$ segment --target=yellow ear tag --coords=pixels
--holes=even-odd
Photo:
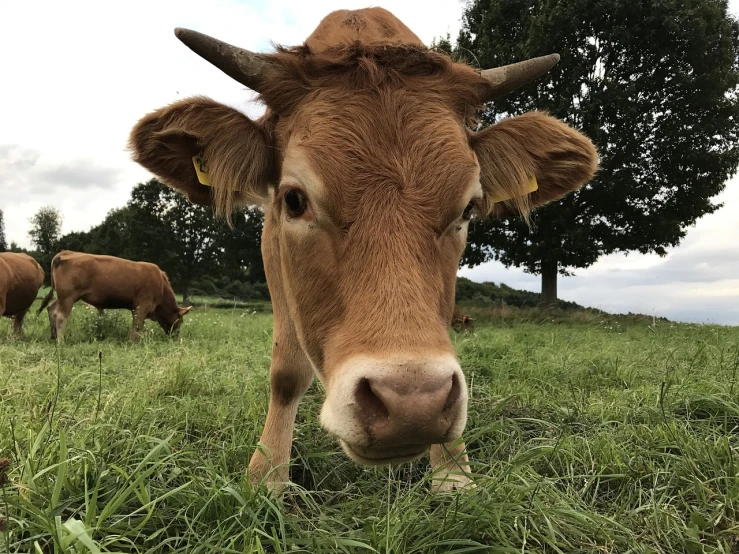
[[[197,155],[192,157],[193,162],[197,176],[199,182],[204,185],[212,186],[210,180],[206,165],[201,155]]]
[[[527,189],[525,194],[529,194],[537,190],[538,190],[538,184],[534,175],[529,180],[527,184]],[[507,196],[501,196],[492,198],[493,202],[497,203],[503,201],[508,200],[514,197],[512,194]]]

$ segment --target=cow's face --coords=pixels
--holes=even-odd
[[[287,123],[278,126],[276,135],[284,153],[279,180],[267,208],[274,230],[279,237],[283,288],[302,344],[328,394],[321,415],[322,426],[341,439],[345,449],[358,462],[373,463],[415,458],[431,444],[457,439],[465,426],[467,395],[465,381],[447,333],[454,305],[456,270],[465,245],[468,221],[484,203],[478,164],[462,122],[444,103],[433,104],[400,90],[381,95],[326,91],[300,107]]]
[[[132,144],[137,161],[197,202],[222,205],[259,198],[266,208],[264,248],[278,248],[276,267],[266,266],[272,296],[286,302],[300,345],[328,392],[320,417],[324,427],[339,438],[347,453],[360,464],[396,462],[416,458],[432,444],[458,439],[465,425],[467,397],[465,380],[449,339],[448,328],[453,313],[456,270],[465,245],[468,221],[473,215],[499,215],[512,208],[522,211],[560,197],[590,179],[596,167],[596,152],[587,138],[557,120],[537,113],[512,118],[474,134],[463,125],[469,110],[449,74],[450,65],[439,62],[443,76],[389,81],[381,86],[342,86],[338,76],[299,95],[290,95],[288,72],[280,78],[281,85],[264,96],[273,113],[256,123],[235,110],[206,99],[187,99],[147,115],[133,131]],[[211,187],[200,185],[191,159],[198,153],[206,159]],[[480,79],[471,69],[457,68],[460,81]],[[530,194],[531,183],[538,183],[538,189]]]

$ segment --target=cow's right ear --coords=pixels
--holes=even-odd
[[[195,204],[214,206],[218,214],[228,214],[239,205],[260,204],[267,197],[272,165],[272,150],[266,130],[239,111],[204,97],[194,97],[171,104],[146,115],[132,129],[129,140],[134,160],[150,171],[164,183],[186,195]]]

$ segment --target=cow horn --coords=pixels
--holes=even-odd
[[[259,93],[269,69],[269,63],[265,56],[229,44],[199,32],[183,28],[175,28],[175,36],[194,52],[240,83]]]
[[[487,102],[510,93],[514,90],[539,77],[551,69],[560,59],[559,54],[551,54],[496,68],[483,70],[479,73],[487,82],[481,96],[482,102]]]

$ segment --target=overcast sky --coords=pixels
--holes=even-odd
[[[173,36],[175,26],[188,27],[253,50],[268,51],[273,43],[290,45],[302,43],[326,14],[335,9],[381,6],[391,10],[427,43],[448,32],[456,38],[464,3],[459,0],[410,0],[370,3],[352,0],[312,0],[308,2],[210,0],[206,2],[193,0],[105,2],[70,1],[16,2],[4,5],[0,51],[4,52],[0,134],[0,209],[4,210],[7,239],[28,247],[29,218],[43,205],[54,205],[64,213],[63,232],[86,230],[101,221],[110,209],[124,205],[133,186],[151,176],[131,160],[124,147],[132,125],[147,112],[182,97],[201,93],[256,116],[263,112],[248,90],[193,54]],[[665,258],[635,254],[606,256],[588,270],[577,270],[575,277],[559,278],[560,297],[610,311],[655,314],[678,320],[739,324],[739,217],[739,178],[735,177],[716,201],[726,204],[719,212],[699,220],[679,247],[672,249]],[[539,290],[539,278],[495,262],[460,272],[475,281],[503,282],[517,288]],[[739,14],[739,0],[729,0],[732,13]]]

